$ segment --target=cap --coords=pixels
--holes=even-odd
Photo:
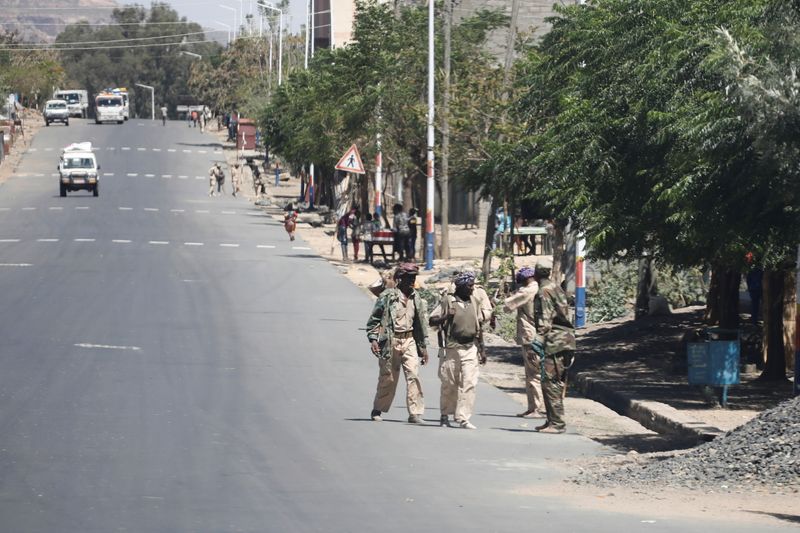
[[[542,274],[548,274],[552,271],[553,263],[552,258],[544,257],[537,260],[535,267],[535,272]]]

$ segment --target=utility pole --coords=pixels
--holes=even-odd
[[[445,259],[450,259],[449,236],[449,151],[450,138],[449,115],[451,60],[451,32],[453,16],[453,0],[444,0],[445,9],[444,18],[444,69],[442,115],[442,140],[441,185],[441,228],[440,258]]]
[[[428,56],[428,106],[427,129],[427,200],[426,225],[425,258],[426,262],[425,270],[433,270],[435,230],[434,223],[434,206],[435,192],[434,169],[434,114],[435,110],[434,91],[434,46],[435,42],[434,23],[434,0],[428,0],[429,31]]]

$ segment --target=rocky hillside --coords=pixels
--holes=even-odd
[[[25,41],[38,42],[52,42],[63,29],[66,24],[84,20],[91,22],[100,22],[108,20],[111,12],[110,8],[119,5],[113,0],[0,0],[0,24],[4,31],[17,31]]]

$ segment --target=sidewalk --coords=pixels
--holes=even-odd
[[[762,411],[791,396],[791,384],[765,384],[755,381],[759,374],[742,375],[742,384],[730,387],[728,408],[721,409],[703,393],[703,388],[688,386],[685,370],[676,373],[681,357],[685,362],[685,348],[680,340],[685,331],[701,326],[702,307],[676,310],[671,316],[647,318],[637,321],[622,319],[581,329],[578,333],[578,355],[570,376],[571,381],[566,404],[568,425],[585,436],[625,451],[650,452],[691,446],[701,441],[709,440],[746,422]],[[519,347],[491,333],[487,336],[488,362],[481,372],[484,380],[506,392],[523,408],[525,404],[524,373]],[[318,254],[327,260],[352,282],[364,290],[380,277],[380,272],[368,263],[342,261],[340,249],[334,237],[335,227],[331,224],[316,228],[299,223],[297,233]],[[466,229],[459,225],[450,225],[452,260],[435,260],[433,272],[422,271],[418,281],[424,285],[432,277],[444,270],[467,267],[478,270],[481,262],[484,238],[483,229]],[[263,208],[277,219],[282,220],[282,207],[289,202],[296,202],[300,192],[298,179],[292,178],[277,187],[268,179],[268,195],[272,204]],[[535,264],[536,256],[516,257],[517,267]],[[540,421],[520,419],[520,427],[536,426]],[[225,149],[229,162],[233,163],[233,150]],[[244,189],[252,202],[251,189]]]

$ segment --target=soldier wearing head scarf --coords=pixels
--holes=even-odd
[[[533,268],[523,267],[517,272],[516,279],[518,289],[504,301],[504,312],[516,311],[517,315],[516,326],[516,342],[521,348],[525,372],[527,407],[525,411],[516,415],[520,417],[544,416],[544,407],[541,389],[541,368],[538,355],[534,352],[531,344],[535,337],[536,329],[534,314],[534,300],[539,288],[538,284],[534,278],[535,273]]]
[[[454,279],[455,290],[445,294],[431,315],[430,325],[441,328],[440,340],[441,344],[439,374],[441,385],[440,407],[441,411],[440,425],[451,427],[449,416],[453,415],[456,423],[463,429],[477,429],[470,421],[474,409],[475,395],[479,374],[479,364],[484,364],[486,360],[479,348],[483,324],[490,318],[492,310],[487,298],[482,298],[475,290],[475,275],[471,272],[463,272]]]
[[[552,260],[540,259],[536,265],[534,279],[539,283],[539,290],[534,299],[536,322],[536,337],[532,344],[534,350],[539,354],[542,365],[542,389],[547,415],[547,422],[536,428],[537,431],[547,433],[563,433],[565,429],[563,399],[566,373],[573,360],[576,347],[575,332],[570,317],[570,310],[566,294],[563,290],[549,279],[552,267]]]
[[[420,364],[428,364],[427,346],[428,328],[428,316],[425,302],[414,289],[418,268],[414,263],[403,263],[398,266],[394,274],[395,288],[385,288],[378,298],[366,326],[368,339],[373,353],[379,359],[379,378],[371,416],[372,420],[380,421],[382,413],[388,412],[396,391],[401,367],[405,376],[407,391],[406,403],[409,415],[408,423],[421,424],[424,410],[424,397],[418,373]]]

